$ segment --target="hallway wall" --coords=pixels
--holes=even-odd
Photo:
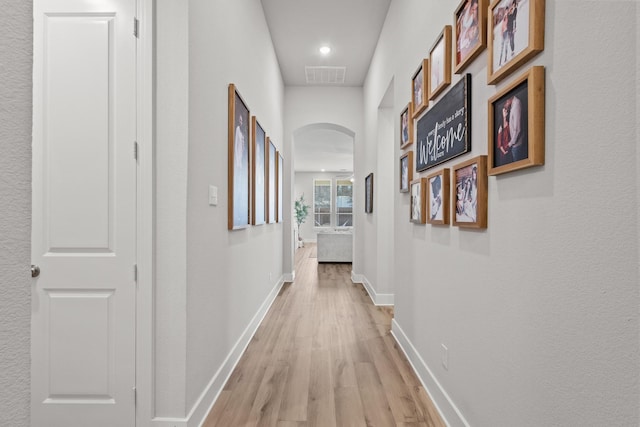
[[[30,347],[31,291],[33,284],[29,271],[31,255],[31,151],[32,105],[33,10],[31,1],[18,2],[0,0],[0,111],[0,426],[28,426],[30,418]]]
[[[546,165],[489,178],[488,230],[479,231],[409,224],[407,217],[409,198],[395,190],[390,204],[395,207],[395,334],[399,337],[450,425],[496,426],[585,425],[639,425],[639,327],[638,128],[638,4],[631,1],[601,2],[546,0],[546,49],[497,87],[486,85],[486,50],[465,71],[472,74],[472,152],[445,164],[446,168],[487,151],[487,99],[532,65],[546,66]],[[446,23],[451,25],[458,0],[393,0],[364,86],[365,118],[365,152],[375,152],[378,107],[390,80],[395,77],[395,118],[410,99],[410,78]],[[395,163],[394,188],[398,188],[399,124],[396,119],[395,155],[387,161]],[[375,168],[374,158],[357,157],[356,170]],[[441,365],[442,344],[448,347],[448,370]],[[357,247],[363,246],[363,233],[358,233]]]
[[[286,159],[288,155],[283,143],[283,108],[284,86],[260,3],[248,0],[229,2],[213,2],[206,0],[191,0],[187,3],[159,1],[157,5],[158,26],[157,137],[157,243],[156,267],[166,275],[157,277],[156,334],[156,389],[156,415],[169,423],[174,419],[189,419],[190,423],[199,422],[196,415],[206,410],[226,378],[235,354],[243,349],[241,339],[246,338],[263,305],[282,282],[283,224],[268,224],[235,231],[227,231],[227,153],[228,83],[234,83],[250,109]],[[218,186],[218,205],[211,207],[208,203],[208,185]]]

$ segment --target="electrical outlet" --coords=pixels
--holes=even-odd
[[[448,356],[448,348],[443,344],[441,344],[441,354],[442,364],[445,370],[448,370],[448,363],[449,365]]]

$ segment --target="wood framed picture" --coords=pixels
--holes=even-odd
[[[252,225],[260,225],[265,224],[266,220],[266,154],[266,135],[262,127],[253,115],[251,120],[252,160],[252,178],[253,182],[252,189],[252,216]]]
[[[449,224],[449,214],[450,174],[448,167],[438,172],[431,174],[426,177],[426,182],[427,194],[426,198],[427,210],[427,223],[435,225],[445,225]]]
[[[452,29],[450,25],[446,25],[443,30],[439,35],[431,49],[429,55],[429,99],[433,101],[451,82],[451,73]]]
[[[409,151],[400,157],[400,192],[409,192],[410,181],[411,182],[413,178],[413,152]]]
[[[426,178],[419,178],[410,182],[410,222],[421,224],[426,224],[426,211],[425,207],[426,199],[425,195],[426,187]]]
[[[373,173],[370,173],[365,179],[365,213],[373,213]]]
[[[412,118],[417,118],[422,111],[427,108],[428,104],[429,84],[428,74],[429,68],[429,59],[423,59],[415,73],[412,75],[411,87],[413,110]]]
[[[230,84],[228,90],[228,193],[229,197],[228,206],[228,229],[233,230],[245,228],[250,225],[250,174],[249,161],[250,157],[249,130],[250,118],[249,109],[237,90],[234,84]]]
[[[461,227],[476,228],[487,228],[487,195],[488,181],[486,172],[487,156],[482,155],[459,164],[453,167],[453,184],[452,207],[453,225]]]
[[[488,17],[489,23],[487,31],[487,38],[489,50],[487,71],[489,84],[495,84],[503,79],[531,58],[544,49],[545,0],[492,0],[488,10]]]
[[[454,13],[454,43],[455,47],[454,56],[454,73],[459,74],[486,48],[487,6],[487,0],[462,0]]]
[[[400,116],[401,129],[400,138],[400,148],[402,149],[408,146],[413,143],[413,130],[412,107],[412,102],[409,102],[408,104],[402,112]]]
[[[283,222],[283,209],[282,211],[283,204],[282,195],[284,172],[284,160],[282,155],[278,150],[276,157],[276,167],[277,171],[276,178],[276,186],[277,190],[276,197],[276,207],[277,205],[276,214],[276,222]]]
[[[488,100],[488,175],[496,175],[516,170],[544,164],[545,157],[544,142],[545,122],[544,95],[545,89],[544,78],[544,66],[534,66]]]
[[[267,137],[268,146],[267,157],[267,175],[268,179],[267,194],[267,217],[266,219],[267,223],[276,223],[276,198],[277,200],[276,191],[276,175],[277,171],[276,164],[276,159],[277,151],[273,142]]]

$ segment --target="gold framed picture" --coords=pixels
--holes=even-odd
[[[488,175],[496,175],[533,166],[544,164],[545,156],[544,143],[545,121],[544,98],[544,66],[534,66],[488,100]]]

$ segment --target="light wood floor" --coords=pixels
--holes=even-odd
[[[351,264],[318,264],[315,255],[315,245],[308,245],[296,252],[296,281],[292,284],[285,284],[205,421],[204,427],[274,426],[279,427],[322,426],[430,426],[437,427],[444,426],[429,398],[389,331],[393,308],[374,306],[362,285],[352,283],[350,279]]]

